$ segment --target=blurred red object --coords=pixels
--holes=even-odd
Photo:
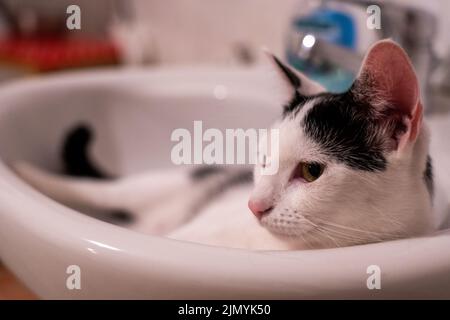
[[[13,38],[0,40],[0,64],[6,64],[6,65],[25,69],[30,72],[45,72],[73,68],[89,67],[93,66],[117,64],[119,61],[119,51],[112,41],[108,40],[94,39],[43,38],[36,38]]]

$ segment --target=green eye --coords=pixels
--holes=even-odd
[[[315,162],[311,162],[309,163],[300,163],[300,174],[303,179],[307,182],[312,182],[318,179],[322,174],[324,170],[325,165]]]

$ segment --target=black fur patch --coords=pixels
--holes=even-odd
[[[347,165],[352,168],[367,171],[381,171],[386,169],[387,161],[383,153],[385,150],[385,140],[378,134],[379,130],[378,126],[373,119],[373,110],[371,105],[367,102],[356,99],[351,91],[340,94],[329,93],[320,95],[321,99],[308,112],[303,119],[302,124],[304,128],[306,135],[315,141],[320,144],[326,154],[332,158]]]
[[[112,221],[111,222],[118,225],[127,225],[133,223],[135,219],[134,220],[134,216],[130,213],[126,211],[120,210],[116,210],[118,211],[113,211],[109,213],[109,217]]]
[[[283,118],[286,118],[287,116],[291,116],[295,117],[302,108],[307,102],[319,97],[326,97],[330,95],[330,93],[324,92],[318,94],[307,96],[303,95],[297,91],[296,91],[294,95],[287,105],[285,105],[283,109]]]
[[[427,159],[426,166],[423,177],[426,184],[428,190],[431,196],[433,196],[434,192],[433,170],[432,161],[431,157],[428,154]]]
[[[252,170],[243,170],[238,173],[233,175],[232,174],[228,181],[228,186],[250,183],[253,181],[253,174]]]
[[[230,186],[238,184],[243,184],[247,183],[252,182],[253,178],[253,172],[250,170],[227,171],[225,167],[222,167],[214,165],[205,165],[194,169],[190,172],[190,176],[193,181],[196,182],[202,181],[215,175],[220,174],[225,177],[223,184],[222,184],[225,189]]]
[[[217,166],[213,165],[205,165],[193,169],[190,173],[190,175],[191,179],[195,181],[199,181],[209,177],[216,174],[224,172],[224,168],[222,167]]]
[[[80,124],[69,130],[65,139],[62,150],[62,154],[61,154],[64,167],[64,173],[69,176],[86,177],[101,179],[107,179],[111,177],[100,170],[92,161],[89,157],[88,149],[93,139],[93,132],[88,125]]]
[[[275,62],[282,72],[283,72],[287,79],[293,87],[293,89],[297,89],[300,88],[301,84],[301,80],[300,79],[290,68],[286,66],[275,56],[273,56],[273,58]]]
[[[106,174],[93,163],[89,156],[89,147],[94,135],[93,130],[87,125],[83,124],[79,124],[68,131],[62,146],[61,155],[65,174],[70,176],[97,179],[114,179],[114,177]],[[118,225],[126,225],[134,222],[134,215],[130,212],[119,209],[108,212],[103,212],[99,215],[94,215],[100,219]]]
[[[295,93],[291,100],[290,99],[289,103],[284,106],[283,111],[283,118],[287,117],[289,115],[293,115],[295,116],[301,108],[301,107],[311,98],[306,96],[302,95],[297,91],[295,91]]]

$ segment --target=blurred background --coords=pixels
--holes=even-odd
[[[380,38],[391,37],[402,45],[409,53],[414,63],[421,82],[423,98],[428,111],[442,106],[441,97],[448,91],[450,56],[450,38],[446,32],[450,27],[450,22],[446,15],[450,12],[450,2],[444,0],[414,1],[393,1],[338,0],[332,1],[304,0],[271,1],[267,0],[208,0],[175,0],[169,5],[159,0],[56,0],[0,0],[0,80],[6,81],[19,76],[35,75],[68,69],[106,66],[129,67],[184,64],[251,65],[259,63],[261,47],[267,47],[333,91],[341,91],[348,87],[358,69],[361,57],[370,44]],[[70,15],[66,10],[72,3],[80,7],[81,30],[69,30],[65,24]],[[380,9],[380,29],[368,28],[368,20],[374,12],[367,9],[375,3]]]
[[[420,81],[422,95],[427,115],[441,115],[450,111],[450,24],[450,1],[442,0],[379,1],[351,0],[340,1],[296,0],[173,0],[169,2],[160,0],[0,0],[0,86],[16,79],[41,76],[62,71],[92,68],[133,68],[183,65],[252,66],[260,64],[260,47],[266,47],[331,90],[337,92],[347,89],[358,71],[363,54],[372,43],[379,39],[390,37],[404,47],[413,61]],[[29,298],[34,297],[0,266],[0,299]],[[67,13],[67,8],[74,4],[80,6],[80,29],[68,30],[67,21],[72,13]],[[375,4],[380,8],[379,17],[375,8],[368,11],[368,7]],[[381,28],[375,28],[378,17]]]

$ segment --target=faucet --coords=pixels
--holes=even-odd
[[[421,89],[422,99],[426,113],[430,113],[432,109],[432,103],[429,98],[429,84],[430,76],[437,63],[437,59],[432,47],[434,36],[436,32],[436,19],[433,14],[425,10],[404,5],[377,1],[357,0],[340,0],[339,2],[347,3],[365,7],[372,5],[376,5],[380,7],[381,11],[381,29],[378,30],[380,39],[385,38],[390,38],[403,47],[410,57],[416,71]],[[343,68],[351,72],[356,75],[358,71],[363,58],[362,54],[340,46],[327,42],[322,39],[318,38],[313,41],[300,41],[297,45],[296,52],[301,58],[313,63],[321,63],[326,62]],[[322,6],[330,2],[337,2],[337,0],[327,0],[320,2]],[[302,36],[312,36],[306,34]]]

